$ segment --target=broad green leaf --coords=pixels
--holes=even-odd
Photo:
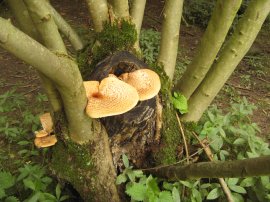
[[[193,184],[187,181],[180,181],[182,180],[178,181],[185,186],[191,188],[193,187]]]
[[[236,185],[239,180],[239,178],[230,178],[227,180],[228,186],[232,185]]]
[[[240,194],[236,193],[232,193],[232,196],[234,200],[234,202],[244,202],[245,200],[244,199]]]
[[[211,187],[211,184],[209,183],[204,183],[206,184],[202,184],[200,187],[201,189],[205,189]]]
[[[118,185],[126,182],[127,180],[127,178],[125,174],[121,174],[117,176],[116,183]]]
[[[196,202],[202,202],[202,199],[201,194],[198,190],[194,188],[193,190],[192,188],[192,194],[195,199],[196,197]]]
[[[126,192],[133,200],[142,201],[144,200],[146,191],[146,186],[142,184],[136,183],[133,184],[129,187],[126,189]]]
[[[17,144],[22,146],[30,144],[30,142],[28,141],[19,141]]]
[[[174,202],[172,196],[171,192],[167,191],[163,191],[159,193],[159,202]]]
[[[158,186],[158,182],[157,184],[156,178],[154,178],[150,175],[147,180],[146,183],[147,188],[152,190],[155,194],[157,194],[161,191],[160,190]]]
[[[244,145],[246,144],[246,140],[242,138],[238,138],[232,143],[235,145],[239,145],[237,146]]]
[[[136,177],[140,178],[141,177],[144,175],[142,171],[143,170],[134,170],[133,172],[135,176]]]
[[[173,201],[176,202],[180,202],[181,201],[179,191],[176,187],[173,187],[172,192]]]
[[[250,177],[249,178],[245,178],[245,179],[241,181],[240,186],[245,187],[249,187],[254,186],[255,182],[255,179]]]
[[[243,187],[235,185],[228,185],[231,190],[238,193],[245,194],[246,192],[246,191]]]
[[[64,201],[70,198],[70,196],[66,195],[65,195],[61,197],[59,201],[62,202],[60,201]]]
[[[0,172],[0,188],[5,189],[12,187],[15,183],[15,179],[10,172]]]
[[[172,97],[172,102],[175,108],[179,110],[181,114],[184,114],[188,112],[188,105],[187,100],[184,95],[183,95],[179,93],[174,92],[174,97]]]
[[[128,168],[129,166],[129,162],[128,157],[124,154],[123,153],[122,158],[125,168]]]
[[[23,182],[25,186],[26,187],[31,189],[34,190],[36,189],[36,187],[34,183],[31,179],[24,179]]]
[[[213,188],[215,189],[211,190],[207,196],[208,201],[209,200],[212,200],[217,199],[220,195],[220,193],[219,188]]]
[[[0,186],[0,199],[4,198],[6,195],[4,189],[3,190]]]

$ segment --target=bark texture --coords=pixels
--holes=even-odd
[[[108,9],[107,0],[87,0],[88,8],[90,15],[93,21],[94,29],[97,32],[101,32],[103,29],[103,23],[109,20]]]
[[[231,25],[236,14],[241,4],[242,0],[228,0],[224,1],[222,0],[217,1],[211,18],[208,25],[195,56],[192,61],[188,66],[184,74],[176,85],[174,89],[179,91],[188,99],[196,89],[204,78],[214,61],[217,55],[217,54],[223,43]]]
[[[172,81],[173,78],[175,67],[178,50],[179,33],[180,29],[180,23],[182,14],[183,0],[166,0],[165,3],[162,26],[161,37],[160,49],[158,57],[158,63],[162,65],[163,66],[166,73]]]
[[[110,3],[113,9],[115,17],[118,18],[129,18],[129,9],[128,0],[110,0]]]
[[[154,174],[157,176],[171,180],[184,180],[188,179],[211,178],[235,178],[259,176],[270,175],[270,156],[265,156],[249,159],[231,161],[217,162],[218,161],[212,162],[205,162],[197,163],[186,165],[175,165],[159,167],[147,170],[145,171],[148,173]]]
[[[262,25],[264,21],[268,15],[270,10],[270,0],[254,0],[250,2],[250,3],[243,17],[239,22],[233,34],[221,52],[219,57],[216,63],[212,67],[207,74],[205,78],[198,88],[190,98],[188,102],[189,108],[189,113],[186,114],[181,118],[185,121],[190,121],[197,122],[201,117],[203,113],[207,108],[220,90],[236,67],[247,52],[251,46],[260,30]]]

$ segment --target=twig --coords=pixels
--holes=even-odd
[[[223,178],[218,178],[220,184],[227,198],[228,202],[234,202],[234,200],[233,200],[231,192],[228,187],[226,183]],[[210,148],[208,147],[210,146],[206,146],[204,142],[202,142],[196,134],[197,133],[193,132],[192,133],[198,141],[203,148],[206,154],[210,161],[213,161],[213,155]]]
[[[270,81],[264,79],[259,77],[256,78],[267,83],[270,83]]]
[[[181,16],[182,20],[186,26],[187,27],[189,27],[190,26],[186,20],[183,15]]]
[[[181,124],[180,119],[177,113],[176,114],[176,115],[179,126],[182,136],[183,139],[186,152],[187,163],[189,164],[189,154],[188,147],[186,141],[184,132]]]

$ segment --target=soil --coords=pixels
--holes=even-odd
[[[269,91],[270,87],[270,43],[268,39],[269,31],[265,27],[260,33],[252,47],[247,55],[251,55],[250,60],[247,56],[238,66],[237,69],[230,78],[226,84],[226,86],[233,87],[236,94],[247,97],[250,102],[255,104],[258,108],[254,113],[253,120],[261,127],[261,135],[269,139],[270,129],[270,95]],[[1,84],[0,93],[1,94],[14,87],[16,87],[18,92],[23,93],[28,99],[30,104],[38,92],[43,92],[37,73],[32,67],[24,63],[8,53],[4,50],[0,48],[0,86]],[[59,0],[55,0],[51,3],[69,23],[79,32],[83,29],[87,29],[92,24],[89,18],[88,11],[84,0],[67,0],[63,1]],[[195,26],[188,26],[182,23],[181,28],[179,45],[179,49],[181,52],[179,60],[186,57],[192,58],[200,39],[204,31],[203,29]],[[164,2],[156,0],[147,1],[145,16],[142,27],[146,29],[151,28],[160,31],[162,23],[162,10]],[[232,98],[223,89],[219,95],[222,95],[222,99],[217,98],[215,102],[221,107],[225,108],[229,106],[228,103]],[[0,15],[6,17],[10,17],[9,11],[2,6],[0,11]],[[258,67],[256,66],[259,61],[261,65]],[[264,58],[262,62],[260,58]]]

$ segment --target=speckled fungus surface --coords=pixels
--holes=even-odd
[[[139,96],[136,89],[130,85],[124,82],[113,76],[109,76],[101,81],[98,87],[96,82],[93,82],[93,87],[87,87],[87,82],[85,83],[86,87],[86,92],[88,99],[88,103],[86,107],[86,113],[92,118],[98,118],[110,116],[117,115],[124,113],[135,107],[139,99]]]
[[[40,137],[36,137],[34,141],[35,146],[39,148],[49,147],[55,145],[57,141],[56,136],[54,135],[48,135],[50,136]]]
[[[51,113],[45,113],[41,115],[40,114],[39,118],[42,126],[45,131],[49,134],[53,132],[53,123],[52,118],[50,114]]]
[[[150,99],[157,95],[161,87],[161,83],[158,74],[153,71],[149,69],[141,69],[133,72],[121,74],[119,78],[123,81],[129,84],[135,88],[136,88],[137,91],[139,95],[139,100],[141,101],[145,100]]]
[[[35,134],[36,138],[44,137],[49,135],[47,131],[43,130],[39,130],[41,131],[35,131]]]

